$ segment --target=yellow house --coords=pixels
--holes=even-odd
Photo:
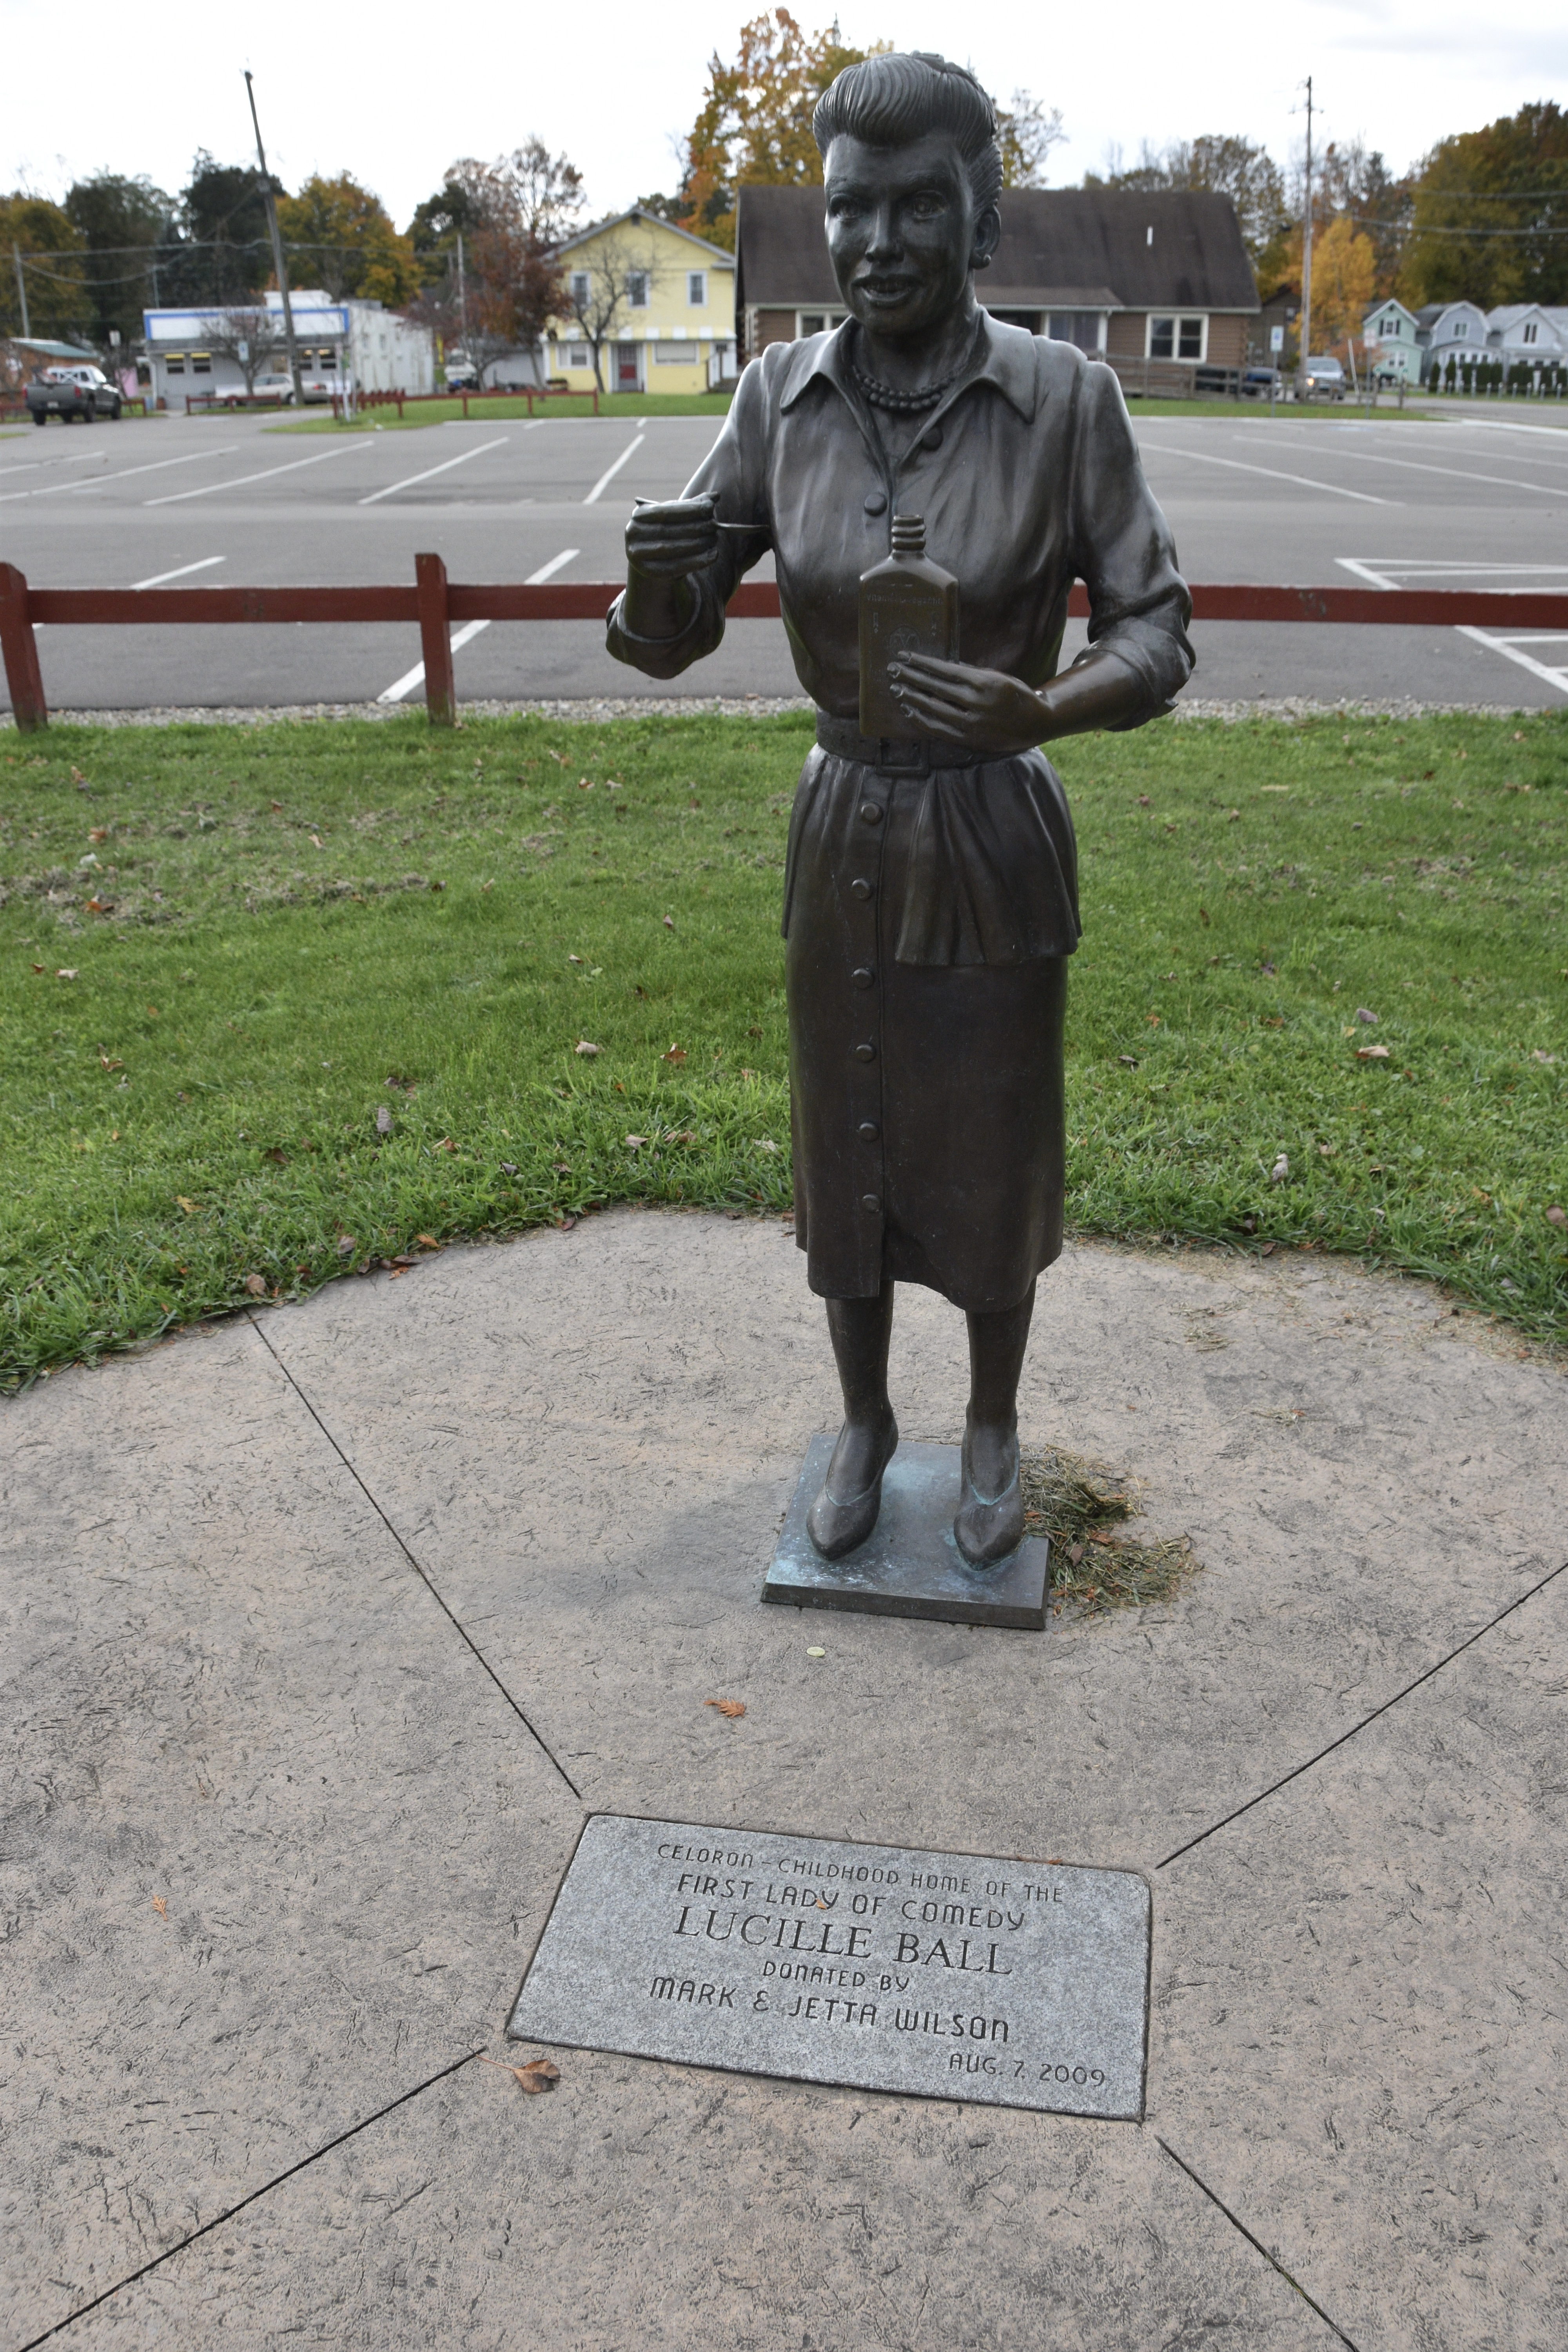
[[[734,255],[654,215],[633,209],[567,238],[557,250],[567,294],[566,310],[547,331],[546,356],[550,378],[579,391],[595,387],[596,344],[600,387],[607,392],[691,394],[708,391],[732,381],[736,373]]]

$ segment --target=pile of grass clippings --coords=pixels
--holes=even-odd
[[[1026,1532],[1049,1538],[1053,1612],[1070,1602],[1079,1613],[1091,1617],[1115,1610],[1169,1602],[1204,1566],[1185,1536],[1144,1541],[1116,1532],[1142,1514],[1141,1487],[1130,1475],[1056,1448],[1024,1449],[1021,1456]]]

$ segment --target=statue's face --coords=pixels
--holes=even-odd
[[[997,219],[992,208],[978,222],[968,171],[955,142],[947,132],[934,131],[898,148],[873,147],[847,135],[834,139],[826,160],[826,233],[837,282],[846,305],[864,327],[887,336],[914,335],[942,324],[965,299],[977,250],[987,254],[996,239]]]

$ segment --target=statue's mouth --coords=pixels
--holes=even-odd
[[[876,275],[863,277],[857,281],[857,291],[873,302],[889,305],[906,300],[920,290],[919,280],[906,275],[895,276]]]

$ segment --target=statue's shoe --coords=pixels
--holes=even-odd
[[[960,1503],[953,1525],[954,1538],[962,1554],[973,1568],[994,1566],[1015,1552],[1024,1535],[1025,1519],[1016,1436],[1013,1444],[1013,1474],[1008,1483],[997,1496],[986,1496],[978,1492],[973,1481],[969,1438],[966,1431],[962,1452],[963,1480]]]
[[[897,1423],[890,1423],[889,1434],[876,1475],[859,1495],[842,1502],[832,1495],[826,1480],[807,1513],[806,1527],[814,1546],[825,1559],[836,1561],[858,1547],[871,1534],[879,1515],[883,1475],[898,1446]]]

